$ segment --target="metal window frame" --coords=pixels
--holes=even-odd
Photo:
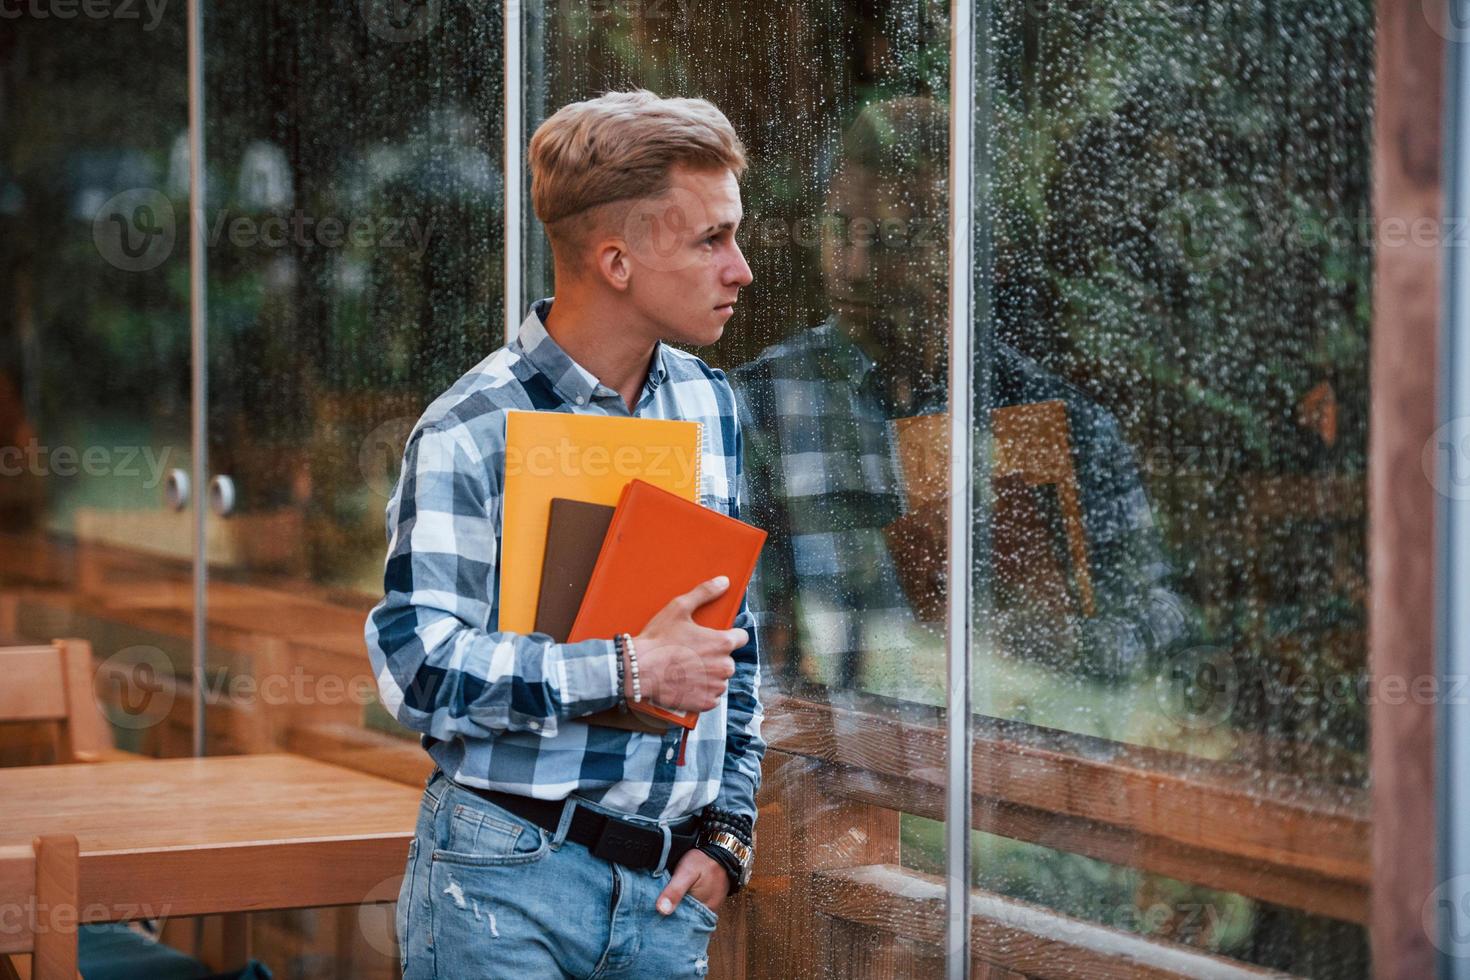
[[[976,301],[976,230],[974,202],[977,142],[974,138],[976,113],[975,64],[977,24],[975,4],[969,0],[951,0],[949,195],[950,264],[949,341],[950,479],[948,561],[946,759],[945,837],[946,843],[946,977],[950,980],[965,980],[970,966],[969,883],[971,860],[971,751],[973,722],[971,661],[974,590],[973,568],[976,445],[975,401],[989,391],[987,385],[976,386],[975,351]]]
[[[191,658],[192,688],[192,754],[199,757],[205,755],[205,676],[207,633],[207,587],[206,532],[208,468],[207,398],[208,394],[207,279],[207,258],[204,232],[206,199],[204,148],[203,0],[187,0],[187,122],[189,153],[189,194],[188,237],[190,254],[191,420],[191,514],[194,532]]]
[[[1443,692],[1459,689],[1451,682],[1470,673],[1470,499],[1458,499],[1442,478],[1436,506],[1436,670]],[[1470,808],[1470,781],[1460,777],[1470,766],[1470,709],[1457,698],[1440,698],[1437,708],[1436,731],[1437,862],[1439,887],[1447,892],[1450,881],[1470,875],[1470,828],[1463,816]],[[1441,245],[1444,277],[1436,441],[1453,421],[1470,418],[1470,252],[1448,236]],[[1470,136],[1470,53],[1465,42],[1452,40],[1443,47],[1446,59],[1443,227],[1453,229],[1470,210],[1470,161],[1466,155],[1466,141]],[[1465,916],[1463,887],[1437,897],[1438,972],[1441,977],[1470,980],[1470,940],[1459,939],[1453,919]],[[1450,466],[1454,466],[1457,447],[1451,446]],[[1440,461],[1439,446],[1434,447],[1436,462]]]

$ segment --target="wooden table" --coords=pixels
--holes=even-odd
[[[41,835],[74,835],[77,841],[80,920],[90,922],[394,901],[414,826],[422,790],[295,755],[265,754],[0,769],[0,909],[31,909],[37,888],[31,841]],[[32,937],[28,914],[0,919],[0,954],[30,950]]]

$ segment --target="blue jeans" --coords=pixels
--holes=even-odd
[[[629,869],[594,856],[586,847],[564,839],[567,818],[556,835],[462,788],[436,769],[426,786],[395,914],[404,980],[490,978],[693,978],[707,975],[709,943],[718,915],[688,894],[668,917],[658,913],[654,902],[669,880],[671,869],[656,873]]]

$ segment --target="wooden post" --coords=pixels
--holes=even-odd
[[[1374,220],[1385,233],[1377,241],[1371,364],[1369,577],[1372,584],[1369,646],[1374,684],[1393,678],[1412,689],[1415,679],[1433,676],[1435,493],[1421,466],[1421,454],[1436,425],[1437,336],[1441,305],[1443,72],[1444,36],[1452,5],[1409,0],[1380,0],[1377,13],[1374,145]],[[1434,948],[1421,923],[1421,909],[1435,881],[1435,705],[1420,698],[1376,698],[1371,706],[1372,838],[1371,941],[1375,976],[1416,978],[1434,975]],[[1447,24],[1432,25],[1427,17],[1442,6]],[[1416,226],[1435,229],[1435,234],[1410,233]],[[1389,241],[1389,228],[1403,229]]]
[[[746,977],[750,980],[785,980],[823,975],[831,956],[813,912],[813,872],[882,863],[897,863],[899,855],[899,813],[833,796],[820,790],[816,772],[825,763],[769,749],[765,757],[754,874],[745,903]]]

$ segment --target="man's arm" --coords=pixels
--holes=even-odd
[[[488,630],[498,574],[498,473],[463,429],[448,422],[417,429],[406,448],[402,476],[387,509],[388,547],[383,600],[371,611],[364,628],[369,655],[384,705],[403,725],[443,741],[458,736],[474,738],[508,730],[555,736],[560,722],[612,707],[619,700],[614,642],[599,639],[561,645],[540,634],[527,635]]]

